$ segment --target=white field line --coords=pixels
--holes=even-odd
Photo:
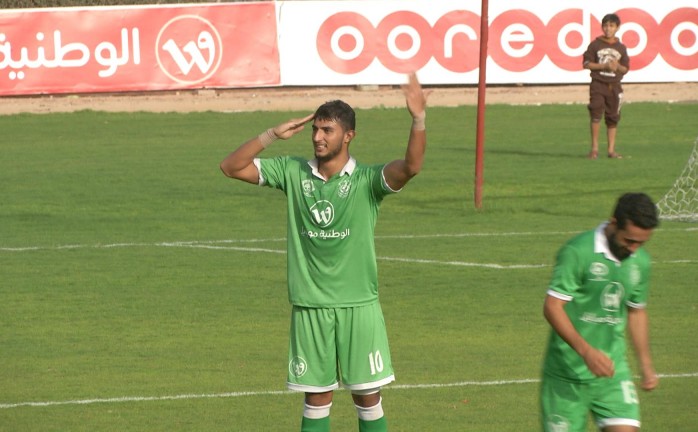
[[[496,269],[520,269],[543,268],[550,266],[547,264],[514,264],[508,265],[492,263],[479,263],[456,261],[443,261],[424,259],[403,258],[393,257],[384,257],[378,256],[377,260],[387,261],[425,264],[448,265],[452,266],[473,267]]]
[[[243,252],[285,254],[285,249],[277,249],[236,246],[229,246],[233,244],[248,244],[252,243],[285,242],[287,238],[270,238],[266,239],[189,241],[149,243],[121,243],[88,245],[84,244],[49,246],[0,247],[0,252],[24,252],[73,249],[98,249],[144,247],[172,247],[195,248],[215,250],[227,250]],[[516,269],[530,269],[550,267],[550,264],[533,263],[535,264],[520,264],[483,263],[460,261],[444,261],[428,259],[379,256],[378,260],[385,261],[467,267],[472,267],[507,270]],[[438,238],[489,237],[514,236],[569,235],[578,233],[574,231],[553,231],[551,232],[517,232],[495,233],[465,233],[418,235],[399,235],[377,236],[376,239],[415,239]],[[683,259],[655,262],[655,264],[696,264],[698,260]],[[671,231],[698,231],[698,228],[689,227],[684,229],[675,229]]]
[[[286,391],[251,391],[205,394],[187,394],[164,396],[142,396],[107,398],[100,398],[76,400],[8,403],[0,403],[0,409],[7,409],[23,407],[45,407],[63,405],[84,405],[106,403],[114,403],[160,401],[205,399],[234,398],[257,396],[272,396],[298,394],[298,392]],[[435,388],[501,386],[538,383],[540,379],[521,379],[486,381],[466,381],[447,383],[390,385],[384,388],[383,391]],[[666,379],[677,378],[698,378],[698,371],[693,373],[659,374],[660,378]]]
[[[168,246],[177,247],[195,246],[232,243],[251,243],[274,242],[286,242],[285,236],[278,238],[243,239],[184,241],[153,243],[124,243],[104,244],[86,245],[82,244],[69,245],[47,246],[5,247],[0,247],[0,251],[9,252],[16,252],[89,248],[96,248],[140,247],[157,246],[164,247]],[[548,232],[500,232],[456,233],[430,234],[420,235],[404,234],[406,235],[381,235],[374,237],[377,239],[412,239],[445,238],[490,237],[525,236],[544,236],[571,235],[579,233],[579,231],[552,231]],[[698,231],[698,227],[687,227],[689,228],[666,229],[657,229],[657,231],[672,231],[687,232]],[[267,250],[276,253],[276,250]],[[242,250],[248,250],[244,248],[239,248]]]

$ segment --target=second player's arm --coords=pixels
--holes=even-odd
[[[659,380],[654,368],[651,356],[649,338],[649,321],[646,309],[642,308],[628,308],[628,330],[642,375],[641,387],[645,390],[653,390],[658,384]]]
[[[566,301],[547,294],[544,304],[544,316],[556,333],[582,357],[590,371],[597,376],[604,376],[609,377],[614,375],[614,365],[611,359],[607,355],[591,346],[579,333],[575,328],[564,309]]]

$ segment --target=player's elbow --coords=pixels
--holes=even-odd
[[[241,179],[241,180],[245,179],[245,169],[240,169],[233,165],[224,161],[219,166],[222,172],[226,177],[234,179]]]
[[[554,309],[554,303],[550,297],[549,296],[545,299],[542,312],[544,319],[550,323],[552,319],[554,312],[553,307]]]
[[[551,316],[549,308],[547,305],[544,305],[542,312],[543,318],[548,322],[550,322],[551,318]]]
[[[259,173],[255,165],[251,164],[241,167],[228,161],[223,161],[219,167],[224,175],[229,178],[243,181],[254,184],[259,184],[260,178]]]
[[[220,169],[225,176],[231,178],[235,178],[234,172],[235,172],[232,168],[223,161],[219,166]]]

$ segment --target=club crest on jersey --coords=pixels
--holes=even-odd
[[[311,214],[314,222],[318,226],[322,228],[329,226],[332,222],[334,218],[334,209],[333,204],[326,200],[322,200],[316,202],[310,209]]]
[[[343,198],[347,197],[349,193],[351,188],[351,184],[350,180],[346,179],[343,179],[340,183],[338,189],[338,193],[339,197]]]
[[[605,311],[612,312],[616,312],[620,310],[622,300],[624,296],[624,290],[623,286],[619,283],[614,282],[607,285],[602,292],[600,300],[601,306]]]
[[[570,423],[565,417],[558,415],[552,415],[548,417],[547,422],[548,430],[552,432],[568,432],[570,427]]]
[[[313,184],[312,180],[306,179],[307,180],[302,180],[302,186],[303,194],[307,197],[312,197],[315,190],[314,184]]]
[[[607,275],[608,275],[609,271],[608,267],[603,263],[599,262],[595,262],[590,265],[589,272],[594,276],[593,280],[605,280]]]
[[[302,357],[296,356],[289,362],[289,371],[291,375],[298,378],[302,377],[307,372],[308,366],[306,361]]]

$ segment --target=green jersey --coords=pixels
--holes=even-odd
[[[349,307],[370,304],[378,300],[377,268],[374,241],[374,231],[380,204],[386,195],[393,192],[385,183],[382,173],[383,165],[369,166],[358,164],[352,157],[340,173],[325,181],[317,170],[317,161],[291,157],[256,159],[260,173],[260,184],[280,189],[286,194],[288,207],[287,226],[288,235],[287,250],[288,295],[290,303],[297,306],[312,307]]]
[[[618,261],[609,250],[603,224],[595,230],[580,234],[563,246],[558,253],[548,294],[566,301],[565,310],[577,331],[591,346],[606,353],[613,361],[617,373],[628,372],[625,332],[627,320],[627,307],[638,308],[645,307],[648,295],[648,284],[650,269],[650,257],[643,248],[638,249],[634,254],[622,261]],[[595,377],[578,354],[553,330],[550,337],[544,362],[544,373],[566,380],[580,382],[591,380]]]

